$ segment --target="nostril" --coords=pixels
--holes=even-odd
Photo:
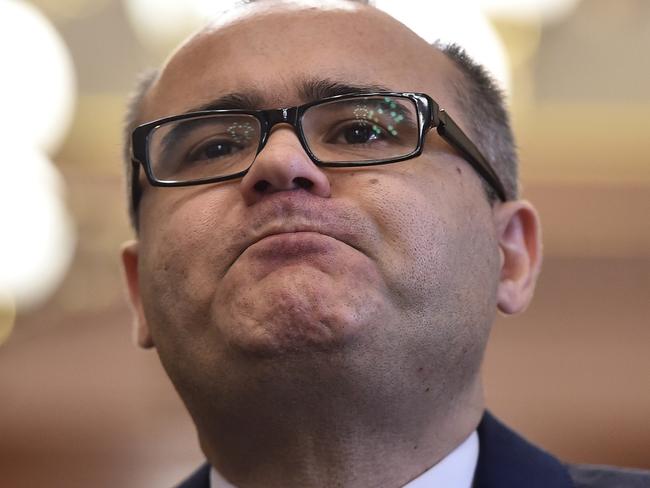
[[[255,183],[254,186],[255,191],[262,193],[266,192],[271,184],[268,181],[264,180],[260,180]]]
[[[302,177],[297,177],[293,180],[295,185],[299,188],[308,190],[312,188],[314,184],[310,179]]]
[[[301,177],[297,177],[292,180],[292,188],[296,188],[308,190],[312,189],[314,183],[308,178]],[[258,180],[253,186],[255,191],[259,193],[266,193],[270,191],[273,185],[269,181],[265,180]]]

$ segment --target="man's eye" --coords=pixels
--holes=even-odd
[[[208,160],[221,158],[232,155],[242,148],[230,141],[210,141],[210,142],[203,144],[190,152],[188,159],[192,161]]]
[[[357,144],[366,144],[372,141],[384,139],[386,134],[385,131],[376,124],[362,123],[357,122],[339,128],[332,142],[338,143]]]

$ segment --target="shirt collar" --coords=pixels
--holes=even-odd
[[[404,488],[432,488],[436,487],[455,488],[471,488],[478,460],[479,446],[478,434],[475,430],[456,448],[438,463],[410,482],[405,485]]]
[[[475,430],[456,448],[438,463],[405,485],[404,488],[431,488],[444,486],[446,488],[471,488],[478,459],[479,447],[478,436]],[[215,469],[211,467],[210,478],[210,488],[237,488],[221,476]]]

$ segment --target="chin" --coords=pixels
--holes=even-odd
[[[309,312],[301,313],[300,309],[292,308],[286,309],[274,304],[272,312],[266,314],[261,307],[245,316],[240,315],[229,317],[229,323],[222,323],[221,327],[228,345],[243,352],[260,355],[267,355],[334,350],[342,348],[355,340],[365,327],[359,316],[348,310],[325,309],[319,313]]]
[[[364,334],[370,324],[376,323],[377,300],[372,298],[366,289],[362,295],[341,284],[322,276],[317,281],[294,278],[289,283],[278,280],[258,284],[233,295],[227,303],[226,309],[217,305],[215,312],[219,327],[228,345],[243,352],[264,355],[295,353],[318,350],[322,351],[342,348]]]

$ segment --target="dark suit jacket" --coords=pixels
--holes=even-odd
[[[566,465],[544,451],[534,446],[501,423],[487,411],[477,429],[479,437],[479,456],[473,488],[650,488],[650,472],[639,470],[592,466]],[[189,478],[179,485],[178,488],[209,488],[209,478],[210,466],[206,463]]]

